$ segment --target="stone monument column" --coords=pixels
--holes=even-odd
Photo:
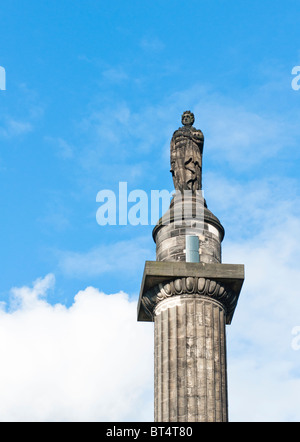
[[[227,422],[228,415],[226,348],[226,337],[225,326],[231,322],[244,279],[244,265],[221,264],[221,243],[224,237],[224,229],[220,222],[208,208],[202,194],[202,158],[204,138],[202,132],[193,128],[194,116],[190,111],[183,113],[182,119],[183,127],[174,132],[171,142],[171,171],[176,192],[168,210],[153,229],[153,238],[156,244],[156,262],[146,261],[138,305],[138,321],[154,321],[154,383],[155,387],[154,416],[156,422]]]
[[[155,421],[168,422],[214,421],[221,422],[227,421],[227,390],[226,367],[225,328],[225,310],[221,303],[210,299],[206,296],[184,295],[171,299],[167,299],[159,303],[155,309]]]

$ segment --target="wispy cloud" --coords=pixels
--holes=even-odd
[[[173,132],[181,123],[180,118],[183,111],[190,108],[196,115],[195,126],[203,130],[205,137],[205,155],[210,157],[212,161],[224,162],[235,171],[247,171],[267,160],[276,158],[279,154],[283,155],[295,153],[300,139],[300,133],[296,109],[293,118],[276,113],[273,109],[258,110],[253,104],[253,96],[251,101],[228,99],[224,93],[213,91],[209,86],[195,85],[190,88],[165,97],[161,102],[153,106],[145,106],[141,109],[135,109],[125,100],[118,103],[107,103],[103,108],[88,115],[83,122],[82,127],[95,135],[95,148],[103,152],[107,149],[120,152],[123,146],[131,146],[130,150],[134,153],[141,152],[146,156],[153,152],[161,157],[163,150],[168,157],[170,140]]]
[[[20,136],[28,133],[32,131],[33,130],[33,126],[31,122],[26,121],[16,120],[17,119],[6,117],[2,122],[0,128],[0,136],[4,137],[5,138],[11,138]]]
[[[150,52],[161,52],[165,47],[165,45],[159,38],[155,37],[149,38],[151,37],[145,37],[141,40],[140,45],[140,47],[144,50]]]
[[[58,258],[58,266],[61,272],[67,276],[78,277],[92,277],[107,274],[119,274],[135,275],[137,270],[144,261],[154,256],[154,250],[152,238],[137,237],[133,240],[126,240],[108,244],[102,244],[86,252],[66,251],[55,251]]]
[[[22,83],[15,87],[16,98],[13,102],[14,106],[13,110],[6,106],[2,111],[0,118],[0,136],[9,139],[25,135],[33,131],[38,120],[43,116],[44,110],[35,92],[28,88],[26,84]]]
[[[59,194],[59,192],[49,192],[47,201],[43,209],[41,209],[41,213],[37,220],[40,226],[43,231],[58,232],[62,232],[70,229],[72,224],[70,220],[71,219],[70,210],[63,200],[62,195]]]
[[[74,154],[74,146],[61,137],[57,137],[57,138],[49,136],[45,136],[44,138],[46,142],[50,143],[56,150],[58,156],[64,159],[69,159],[73,158]]]
[[[128,80],[129,78],[128,74],[125,72],[123,68],[109,68],[105,70],[102,73],[103,78],[108,81],[114,83],[120,83],[124,81],[124,80]]]
[[[271,228],[274,226],[280,226],[286,219],[286,215],[299,217],[300,213],[299,206],[299,187],[296,179],[282,177],[279,179],[275,173],[260,178],[254,177],[243,182],[234,178],[225,176],[222,172],[214,173],[212,172],[205,174],[204,180],[205,196],[209,207],[214,209],[217,216],[221,218],[225,226],[228,225],[233,237],[248,236],[258,235],[265,227]]]

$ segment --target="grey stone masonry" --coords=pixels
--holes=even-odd
[[[138,321],[154,321],[155,339],[154,347],[155,373],[155,398],[154,413],[156,422],[226,422],[228,414],[225,325],[231,323],[244,279],[244,266],[231,264],[146,261],[138,305]]]
[[[154,312],[156,305],[165,299],[180,295],[191,294],[196,297],[205,296],[210,300],[214,300],[220,302],[224,307],[226,314],[225,316],[226,324],[230,324],[237,304],[244,279],[244,266],[237,264],[203,263],[171,262],[146,261],[142,281],[138,304],[137,308],[138,312],[138,321],[154,321]]]
[[[227,385],[226,362],[225,327],[225,309],[219,302],[210,300],[205,297],[189,295],[181,295],[174,298],[167,299],[158,304],[155,310],[155,397],[154,411],[156,422],[227,422]]]
[[[155,339],[154,345],[155,381],[154,417],[156,422],[227,422],[228,416],[225,323],[230,324],[237,304],[244,277],[244,266],[231,264],[146,261],[138,305],[138,321],[154,321]]]
[[[156,261],[186,261],[186,255],[185,251],[187,235],[196,235],[199,239],[199,246],[200,262],[217,263],[221,263],[221,243],[224,237],[224,230],[219,220],[208,209],[205,201],[200,191],[197,196],[193,195],[177,193],[171,203],[170,208],[159,221],[153,230],[153,238],[156,244]]]

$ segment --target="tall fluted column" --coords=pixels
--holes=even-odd
[[[138,321],[154,321],[155,380],[154,415],[156,422],[226,422],[228,418],[226,347],[225,325],[230,324],[237,304],[244,277],[244,265],[207,263],[160,262],[146,261],[138,306]]]
[[[155,422],[223,422],[227,421],[227,380],[226,371],[225,310],[221,303],[202,296],[186,295],[182,295],[159,302],[154,311],[155,336]]]

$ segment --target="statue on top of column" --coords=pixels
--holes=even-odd
[[[171,156],[171,170],[175,189],[180,191],[189,190],[193,191],[202,190],[202,159],[204,139],[202,131],[194,128],[193,125],[195,120],[193,112],[187,111],[182,114],[182,127],[175,131],[171,140],[170,150]]]

